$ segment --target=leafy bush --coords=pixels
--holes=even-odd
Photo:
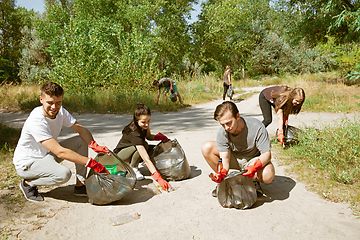
[[[255,49],[252,53],[252,57],[250,61],[250,75],[254,76],[264,74],[268,75],[290,73],[294,74],[307,73],[313,73],[330,70],[335,62],[331,57],[325,54],[321,55],[315,48],[309,48],[304,44],[294,47],[290,46],[283,38],[272,32],[269,32],[260,44]]]
[[[353,84],[357,84],[360,85],[360,60],[358,64],[359,65],[356,65],[355,69],[346,76],[346,78],[348,78]]]
[[[294,146],[290,151],[298,157],[302,159],[315,168],[327,173],[331,179],[340,183],[351,184],[359,181],[360,173],[360,149],[359,145],[360,137],[360,123],[357,121],[350,121],[345,119],[336,127],[329,125],[320,130],[313,128],[308,128],[301,136],[299,145]]]

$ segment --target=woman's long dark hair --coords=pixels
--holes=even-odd
[[[276,99],[275,104],[275,109],[276,113],[279,109],[283,109],[283,113],[286,117],[290,114],[295,114],[295,115],[299,113],[305,100],[305,93],[303,89],[301,88],[297,88],[293,89],[285,85],[283,85],[280,93],[271,92],[271,97]],[[302,99],[302,101],[297,106],[293,106],[292,102],[294,98],[295,98],[298,97]]]
[[[151,112],[149,107],[148,107],[142,103],[138,102],[137,105],[136,109],[134,110],[133,119],[130,124],[129,124],[123,129],[122,134],[127,134],[138,129],[139,128],[138,121],[139,120],[141,115],[147,115],[151,116]]]

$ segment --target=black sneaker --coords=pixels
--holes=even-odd
[[[256,192],[257,190],[257,196],[259,197],[266,196],[266,195],[263,191],[261,187],[260,182],[256,181],[254,181]]]
[[[212,192],[212,196],[215,197],[217,197],[217,188],[215,188]]]
[[[87,196],[86,186],[84,185],[77,187],[76,185],[74,188],[74,195],[77,196]]]
[[[25,179],[23,179],[20,184],[20,188],[22,191],[26,199],[33,202],[39,202],[44,201],[44,199],[38,192],[38,190],[36,186],[35,187],[31,187],[31,186],[25,183]]]

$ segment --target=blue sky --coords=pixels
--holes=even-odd
[[[32,10],[40,12],[42,13],[45,9],[45,1],[43,0],[16,0],[16,5],[19,6],[24,7],[29,10],[34,9]]]
[[[16,3],[17,7],[18,6],[24,7],[29,10],[34,9],[32,10],[40,12],[42,13],[45,9],[45,0],[17,0]],[[199,4],[193,6],[195,10],[193,11],[192,12],[191,16],[191,20],[189,20],[189,23],[191,23],[197,20],[197,15],[200,14],[200,10],[201,8],[200,3],[204,1],[203,0],[199,0]]]

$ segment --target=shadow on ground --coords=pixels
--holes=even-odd
[[[290,197],[290,193],[295,186],[296,184],[294,180],[288,177],[284,176],[275,176],[275,177],[272,183],[267,185],[263,184],[261,184],[261,186],[266,196],[259,197],[257,201],[252,207],[253,208],[259,207],[265,203],[276,201],[281,201],[286,199]]]

